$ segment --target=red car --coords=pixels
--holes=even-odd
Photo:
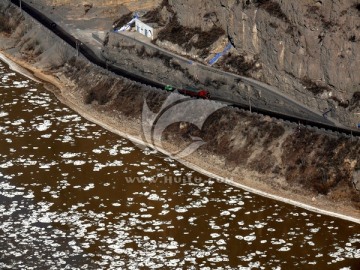
[[[193,87],[186,87],[183,89],[178,89],[178,91],[179,93],[193,97],[201,98],[206,99],[210,99],[210,93],[206,90],[201,89],[197,89]]]

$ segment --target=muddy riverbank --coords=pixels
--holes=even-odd
[[[360,146],[359,140],[343,137],[339,138],[325,133],[304,128],[298,130],[296,125],[283,123],[273,119],[230,108],[223,108],[206,119],[202,129],[176,121],[163,132],[162,147],[171,152],[182,149],[191,143],[193,137],[201,137],[205,144],[182,161],[202,169],[200,170],[230,179],[234,182],[259,190],[265,193],[283,197],[321,209],[343,214],[359,220],[360,214],[359,172],[360,166],[359,158]],[[114,132],[140,141],[144,139],[142,135],[142,115],[145,99],[152,111],[159,111],[169,94],[115,76],[88,63],[85,59],[73,57],[74,52],[63,44],[59,48],[57,39],[47,32],[46,44],[41,37],[41,27],[26,19],[15,28],[1,37],[1,46],[3,53],[21,65],[33,71],[36,76],[51,83],[46,87],[55,93],[61,101],[87,118]],[[207,107],[207,101],[202,101],[199,108]],[[184,116],[177,110],[177,118]]]

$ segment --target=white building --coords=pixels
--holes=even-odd
[[[157,29],[157,24],[151,23],[144,23],[140,21],[140,20],[136,18],[135,21],[135,25],[136,31],[149,38],[153,40],[156,36]]]

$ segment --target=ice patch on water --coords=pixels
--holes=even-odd
[[[13,126],[17,126],[21,125],[26,122],[24,119],[19,119],[11,123]]]
[[[40,131],[44,131],[50,128],[52,124],[50,120],[45,120],[44,123],[39,124],[35,125],[34,125],[37,130]]]
[[[67,159],[71,158],[78,157],[82,154],[80,153],[75,153],[68,152],[64,153],[61,153],[61,158],[65,158]]]
[[[132,147],[123,147],[119,152],[124,155],[124,154],[128,154],[132,152],[134,150],[136,150]]]
[[[251,235],[246,236],[245,235],[244,240],[248,242],[252,242],[252,241],[256,240],[256,236],[251,234]]]
[[[150,194],[150,197],[149,195],[148,200],[157,201],[161,200],[160,199],[159,195],[155,194]]]
[[[93,149],[92,152],[98,154],[102,153],[102,150],[100,149]]]
[[[219,214],[222,216],[227,216],[231,214],[229,211],[223,211]]]
[[[87,163],[85,162],[87,161],[78,160],[74,161],[73,165],[74,164],[76,166],[81,166]]]
[[[320,231],[320,228],[313,228],[311,229],[310,230],[311,233],[316,233]]]
[[[6,112],[2,111],[0,113],[0,117],[4,117],[10,115]]]
[[[189,210],[184,207],[182,207],[176,206],[175,209],[176,212],[180,213],[184,213],[188,211]]]
[[[14,166],[14,164],[10,161],[8,161],[8,162],[0,164],[0,168],[8,168]]]
[[[28,86],[28,81],[13,81],[13,87],[18,88],[24,88]]]
[[[116,161],[105,163],[107,164],[97,163],[94,165],[94,169],[92,170],[96,171],[99,171],[104,168],[107,167],[118,167],[123,166],[123,162],[119,160],[114,160]]]
[[[40,163],[40,164],[39,168],[42,169],[50,169],[51,166],[57,165],[57,162],[53,161],[50,163]]]
[[[86,186],[84,188],[85,191],[89,190],[94,188],[96,186],[92,183],[91,183]]]

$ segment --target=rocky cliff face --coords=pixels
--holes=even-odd
[[[46,5],[50,6],[52,5],[57,6],[61,5],[74,6],[84,5],[95,6],[116,6],[123,5],[130,9],[134,11],[138,9],[149,9],[153,8],[159,4],[161,0],[139,0],[141,1],[133,0],[105,0],[107,1],[101,0],[84,0],[80,1],[66,0],[41,0],[38,2],[43,1]]]
[[[289,124],[271,118],[253,114],[233,108],[224,108],[208,118],[201,131],[194,126],[176,122],[164,131],[164,140],[170,145],[182,149],[195,138],[202,137],[207,143],[195,153],[202,165],[217,169],[236,179],[247,177],[257,186],[264,183],[281,193],[289,191],[295,194],[304,194],[308,196],[325,196],[334,206],[343,203],[360,210],[360,141],[356,139],[338,137],[308,128],[300,128],[295,124]],[[19,11],[0,2],[0,49],[18,58],[53,74],[66,86],[62,91],[64,95],[70,96],[74,103],[85,108],[88,113],[106,115],[117,125],[122,122],[127,126],[133,126],[140,135],[142,110],[145,98],[153,112],[158,111],[169,94],[116,76],[91,64],[80,57],[76,58],[74,49],[60,42],[56,36],[37,24],[29,17],[22,18]],[[178,112],[179,116],[188,113],[181,108]],[[200,108],[206,108],[209,102],[203,101]]]
[[[231,53],[242,55],[256,63],[257,67],[246,74],[278,87],[285,92],[290,94],[310,106],[315,107],[322,111],[332,107],[335,117],[350,126],[360,122],[359,108],[360,92],[360,78],[359,74],[360,52],[360,3],[356,0],[342,0],[322,1],[306,0],[302,1],[264,0],[169,0],[163,2],[176,17],[179,24],[188,29],[199,28],[203,31],[210,31],[219,27],[225,31],[224,37],[229,39],[236,48]],[[223,64],[229,64],[222,59]]]

